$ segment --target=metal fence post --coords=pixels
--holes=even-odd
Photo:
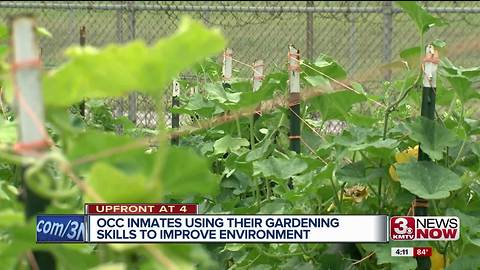
[[[314,20],[313,13],[311,12],[307,12],[307,16],[306,35],[306,55],[307,59],[312,60],[313,60],[314,54],[314,26],[313,28]],[[307,1],[306,4],[307,7],[314,7],[314,1]]]
[[[388,64],[391,60],[392,50],[393,28],[393,7],[391,1],[384,1],[382,7],[383,11],[384,35],[383,41],[384,39],[383,60],[384,64]],[[391,72],[388,68],[384,75],[384,80],[390,80]]]
[[[356,35],[357,31],[356,26],[356,17],[355,13],[349,13],[348,15],[348,19],[350,23],[350,37],[349,41],[350,41],[349,49],[350,61],[350,69],[352,74],[356,74],[355,62],[356,64],[357,53],[356,48],[357,44]]]
[[[122,9],[120,9],[116,11],[116,38],[117,42],[121,44],[122,43],[124,42],[124,38],[123,31],[124,33],[123,22],[123,15],[124,13]],[[115,104],[116,104],[115,112],[116,116],[117,117],[121,116],[122,118],[124,115],[124,99],[120,97],[116,100]],[[123,3],[123,1],[120,2]]]
[[[136,19],[134,5],[134,1],[129,1],[127,2],[128,8],[128,17],[129,37],[130,42],[136,38]],[[129,94],[128,103],[128,117],[132,122],[136,124],[137,120],[137,102],[138,94],[135,92],[133,92]]]
[[[79,42],[81,47],[84,47],[86,43],[86,27],[84,26],[83,25],[80,29],[80,35]],[[85,117],[85,103],[86,103],[85,99],[82,101],[81,101],[79,106],[80,114],[84,119]]]

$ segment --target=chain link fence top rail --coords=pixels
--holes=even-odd
[[[418,45],[419,38],[415,24],[390,1],[370,1],[360,2],[338,1],[130,1],[1,1],[0,6],[0,18],[5,23],[8,17],[20,13],[30,13],[36,16],[39,25],[49,30],[54,38],[40,37],[42,59],[47,69],[61,64],[64,60],[63,49],[79,43],[79,28],[84,25],[87,30],[86,40],[88,45],[101,47],[109,43],[121,43],[136,39],[143,39],[149,44],[176,31],[180,17],[186,15],[204,22],[207,26],[220,28],[228,41],[228,46],[234,49],[234,57],[249,64],[258,59],[265,59],[266,73],[285,68],[287,46],[294,43],[304,57],[313,59],[322,52],[332,57],[345,67],[352,79],[368,77],[369,81],[361,81],[368,86],[378,85],[384,75],[377,68],[397,58],[400,50]],[[475,1],[421,1],[427,10],[448,21],[449,25],[430,31],[425,40],[442,39],[449,45],[446,55],[459,65],[467,66],[475,65],[480,56],[476,39],[480,33],[480,3]],[[114,114],[128,116],[140,127],[154,127],[158,119],[150,98],[139,94],[132,94],[127,98],[113,100]],[[241,75],[250,77],[251,71],[247,66],[235,65]]]

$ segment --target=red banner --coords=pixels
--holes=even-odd
[[[175,204],[149,203],[151,204],[134,203],[130,204],[126,203],[97,203],[93,204],[85,204],[85,214],[90,215],[117,215],[122,214],[143,215],[147,215],[176,214],[198,214],[198,205],[194,204]]]

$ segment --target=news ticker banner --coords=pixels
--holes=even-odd
[[[198,215],[198,205],[192,204],[86,204],[84,215],[38,215],[36,229],[38,243],[64,242],[93,243],[199,243],[205,242],[242,243],[313,243],[339,243],[346,242],[385,243],[391,240],[397,241],[420,240],[458,240],[460,231],[460,220],[456,217],[390,217],[383,215]]]

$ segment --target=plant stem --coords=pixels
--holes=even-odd
[[[242,136],[240,122],[240,120],[238,119],[235,120],[236,123],[238,136],[241,138]]]
[[[340,198],[338,206],[338,213],[342,213],[342,209],[343,199],[344,189],[347,183],[345,182],[344,182],[341,187],[340,194]]]
[[[456,157],[452,164],[448,167],[451,168],[453,168],[455,166],[459,159],[461,154],[462,154],[464,147],[466,143],[466,139],[465,138],[462,142],[462,144]]]
[[[417,78],[415,82],[407,89],[402,93],[399,99],[398,99],[393,103],[389,105],[386,109],[384,119],[383,139],[384,140],[385,140],[387,136],[388,122],[390,113],[391,113],[396,110],[397,107],[400,103],[402,101],[406,98],[411,89],[415,86],[420,76],[417,76]]]
[[[311,260],[317,265],[318,265],[318,261],[316,260],[314,256],[313,256],[309,253],[308,253],[303,244],[299,244],[300,247],[303,253],[306,257],[309,257],[307,258]]]
[[[432,200],[432,204],[434,207],[435,214],[438,216],[440,216],[440,211],[439,211],[435,200]]]
[[[254,148],[255,150],[255,144],[254,127],[254,116],[251,116],[249,120],[250,120],[250,131],[249,129],[250,137],[250,143],[252,151]]]
[[[330,181],[334,192],[333,191],[334,195],[333,197],[334,201],[334,202],[336,209],[339,209],[339,203],[338,192],[336,186],[334,182],[333,177],[330,177]]]
[[[258,180],[258,177],[254,177],[255,185],[256,201],[256,203],[259,207],[260,203],[260,190],[259,186],[260,184]]]
[[[268,139],[272,139],[271,138],[281,126],[283,121],[284,117],[285,114],[282,112],[280,119],[275,129],[271,131],[269,135],[268,134]]]
[[[367,184],[367,185],[376,197],[378,197],[378,190],[377,192],[371,184]]]
[[[384,198],[382,188],[384,189],[383,186],[383,177],[379,177],[378,187],[378,191],[379,209],[376,211],[380,214],[383,209],[384,205]],[[380,162],[379,167],[381,168],[383,165],[383,158]]]
[[[266,178],[265,177],[266,193],[267,193],[266,196],[267,201],[269,201],[271,196],[271,192],[270,181]]]
[[[443,251],[443,265],[447,265],[447,261],[446,263],[447,257],[448,249],[450,242],[451,241],[447,241],[447,242]]]

